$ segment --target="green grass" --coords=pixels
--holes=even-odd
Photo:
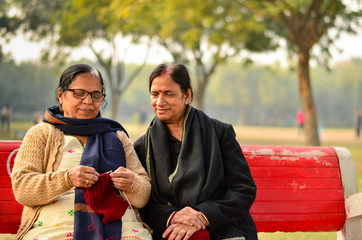
[[[239,143],[243,145],[286,145],[303,146],[305,145],[303,136],[298,136],[297,129],[293,128],[263,127],[252,127],[234,126]],[[353,129],[324,129],[322,134],[321,141],[321,146],[332,146],[345,147],[350,151],[355,164],[359,189],[362,187],[362,140],[358,141],[354,141]],[[282,233],[278,232],[276,233],[259,233],[259,240],[266,240],[336,240],[336,232],[320,233]],[[146,125],[124,124],[124,126],[128,132],[132,141],[136,140],[140,136],[145,133],[147,127]],[[29,123],[17,122],[11,124],[11,134],[9,135],[0,134],[0,139],[15,139],[15,132],[19,130],[25,131],[33,124]],[[8,235],[4,236],[0,236],[0,240],[9,240],[14,238]]]
[[[15,239],[15,235],[11,234],[0,234],[0,240],[14,240]]]
[[[0,132],[0,140],[12,140],[17,139],[17,137],[16,135],[18,131],[21,131],[25,133],[33,124],[30,122],[12,122],[10,128],[10,132],[9,134],[2,132]]]

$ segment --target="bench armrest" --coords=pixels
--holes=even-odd
[[[346,218],[349,219],[358,217],[361,218],[362,216],[362,192],[361,192],[354,194],[345,198],[345,204]]]
[[[344,226],[341,230],[337,232],[337,240],[350,240],[361,239],[361,225],[362,205],[361,207],[362,195],[358,191],[358,185],[356,173],[354,163],[352,157],[350,153],[346,148],[340,147],[334,147],[335,150],[339,158],[341,175],[342,182],[344,189],[345,202],[346,220]]]

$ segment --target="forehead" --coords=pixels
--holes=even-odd
[[[77,75],[69,86],[69,87],[74,88],[80,88],[85,89],[94,88],[97,90],[102,89],[102,85],[100,79],[96,76],[92,74],[86,73],[85,74],[81,74]]]
[[[176,83],[173,79],[166,75],[162,76],[160,76],[153,79],[151,86],[151,91],[160,91],[158,90],[165,91],[181,91],[181,88],[178,83]]]

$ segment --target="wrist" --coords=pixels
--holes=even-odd
[[[166,223],[166,228],[171,225],[171,222],[174,216],[177,212],[178,211],[173,211],[169,216]]]
[[[205,214],[201,211],[199,211],[200,213],[203,217],[207,223],[207,227],[211,226],[210,225],[209,221]]]
[[[70,188],[74,187],[74,186],[71,181],[69,177],[69,171],[68,169],[65,173],[65,179],[66,185]]]

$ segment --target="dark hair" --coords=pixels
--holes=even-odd
[[[188,70],[183,64],[177,63],[164,63],[159,65],[154,69],[149,78],[149,90],[150,92],[152,83],[155,78],[166,74],[179,85],[183,93],[187,93],[187,89],[191,89],[191,101],[193,97],[193,90],[192,92],[191,82]]]
[[[90,74],[97,77],[100,81],[102,86],[102,92],[105,93],[104,81],[100,72],[96,69],[89,65],[85,64],[75,64],[65,69],[60,78],[57,90],[59,89],[60,91],[65,92],[66,90],[76,77],[77,76],[81,74]],[[56,100],[59,101],[58,99],[58,95],[56,93]]]

